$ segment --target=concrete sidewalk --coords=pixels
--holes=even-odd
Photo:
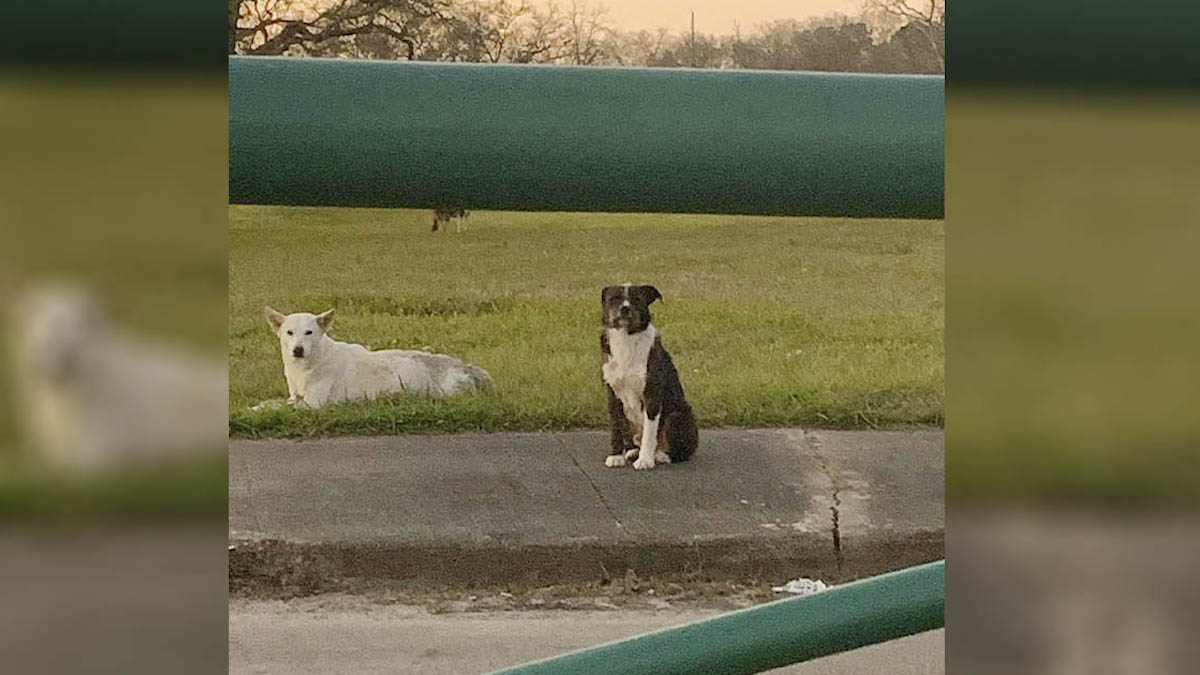
[[[713,576],[780,579],[802,576],[841,581],[941,558],[944,541],[944,437],[941,431],[848,432],[773,430],[702,430],[701,447],[692,461],[644,472],[603,467],[608,444],[605,432],[332,438],[304,441],[233,441],[230,445],[230,574],[234,589],[274,593],[284,576],[296,593],[344,590],[386,580],[487,583],[559,583],[633,571],[640,575],[687,571]]]

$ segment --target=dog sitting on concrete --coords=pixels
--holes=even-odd
[[[602,292],[602,324],[601,347],[603,355],[602,375],[606,386],[611,424],[611,452],[604,463],[609,468],[621,467],[632,459],[635,470],[653,469],[656,463],[678,463],[690,458],[698,446],[698,431],[693,412],[687,401],[675,367],[651,319],[649,306],[663,296],[654,286],[625,284],[605,287]]]
[[[362,345],[337,341],[325,334],[334,317],[332,308],[322,314],[298,313],[285,315],[267,306],[265,310],[266,318],[279,339],[289,393],[288,404],[316,409],[336,402],[403,393],[442,398],[492,387],[492,379],[483,369],[450,356],[410,350],[386,350],[372,351]]]

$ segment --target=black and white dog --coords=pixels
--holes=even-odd
[[[625,284],[605,287],[602,292],[602,321],[604,329],[601,338],[603,357],[602,375],[606,385],[611,423],[611,452],[604,463],[608,467],[622,467],[631,459],[635,469],[653,469],[656,463],[682,462],[690,458],[697,448],[698,430],[692,410],[687,402],[675,367],[651,321],[649,305],[662,296],[654,286]]]

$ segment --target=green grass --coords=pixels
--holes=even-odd
[[[429,233],[429,211],[240,207],[230,208],[230,433],[235,436],[271,436],[604,428],[608,422],[599,372],[599,295],[603,285],[630,281],[655,284],[665,296],[653,313],[702,426],[812,426],[836,428],[888,428],[942,424],[944,403],[943,222],[635,214],[473,213],[468,233]],[[458,356],[488,369],[497,384],[494,392],[439,401],[403,397],[338,405],[318,411],[249,411],[250,405],[287,395],[277,341],[261,314],[266,303],[284,312],[338,310],[330,335],[376,348],[423,348]]]
[[[1200,248],[1199,138],[1193,133],[1200,98],[1149,97],[1132,100],[1111,94],[1014,91],[962,92],[948,97],[948,136],[970,140],[947,145],[954,197],[948,204],[953,230],[948,272],[953,322],[948,349],[952,364],[949,443],[955,454],[947,488],[956,504],[1021,497],[1050,502],[1079,499],[1115,505],[1195,505],[1200,494],[1200,470],[1194,456],[1200,445],[1200,361],[1195,357],[1200,324],[1196,253]]]
[[[189,521],[222,519],[227,512],[227,460],[224,454],[214,454],[182,463],[138,466],[102,474],[74,476],[58,473],[20,460],[9,460],[0,464],[0,523],[36,521],[40,523],[81,524],[100,522],[132,522],[174,520]]]

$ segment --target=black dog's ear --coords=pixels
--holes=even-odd
[[[648,305],[652,304],[655,300],[661,300],[663,297],[657,288],[652,285],[643,285],[641,288],[646,297],[646,304]]]

